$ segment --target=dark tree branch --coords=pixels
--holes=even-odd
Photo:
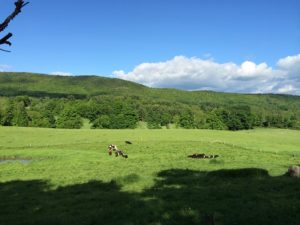
[[[30,2],[26,2],[25,4],[24,0],[17,0],[15,3],[15,10],[5,19],[3,23],[0,24],[0,32],[2,32],[7,27],[11,20],[12,20],[20,13],[22,8]]]
[[[15,3],[15,9],[0,25],[0,32],[4,31],[7,27],[11,20],[12,20],[20,13],[22,8],[28,4],[30,2],[24,2],[24,0],[17,0]],[[12,37],[12,33],[8,33],[8,34],[4,36],[4,37],[0,39],[0,45],[4,44],[11,45],[11,42],[7,40],[11,37]],[[9,51],[1,49],[0,49],[1,51],[5,51],[9,52]]]
[[[8,41],[9,38],[13,36],[12,33],[9,33],[6,35],[1,39],[0,40],[0,45],[3,44],[11,45],[11,42]]]
[[[0,51],[8,52],[12,52],[11,51],[3,49],[0,48]]]

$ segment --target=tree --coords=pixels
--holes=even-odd
[[[3,113],[1,108],[1,104],[0,107],[0,127],[2,125],[2,121]]]
[[[227,129],[226,125],[224,124],[222,120],[217,114],[215,111],[213,111],[209,113],[207,117],[206,124],[204,128],[216,130],[223,130]]]
[[[106,129],[105,128],[107,129],[110,128],[111,122],[111,120],[109,116],[107,115],[102,115],[98,117],[93,123],[92,128],[99,128],[104,129],[102,128]]]
[[[193,128],[194,128],[194,117],[192,113],[193,112],[187,111],[189,112],[185,112],[182,116],[181,114],[179,123],[181,127],[190,129]]]
[[[12,20],[20,13],[22,8],[30,2],[24,2],[24,0],[17,0],[15,3],[15,9],[0,25],[0,32],[2,32],[6,29],[8,25],[11,21]],[[9,33],[5,35],[5,36],[0,39],[0,45],[6,44],[10,46],[11,46],[11,42],[9,40],[13,35],[13,34],[9,32]],[[0,49],[0,50],[4,51],[9,52],[9,51],[2,49]]]
[[[82,120],[81,118],[75,110],[71,108],[65,108],[61,114],[59,116],[56,122],[57,129],[58,128],[76,129],[80,129],[82,125]]]
[[[252,129],[253,127],[254,116],[251,114],[251,110],[249,106],[241,105],[235,105],[237,106],[233,106],[216,110],[216,114],[222,121],[227,127],[230,130]]]
[[[158,112],[159,108],[160,107],[155,106],[151,106],[147,108],[147,113],[146,117],[147,127],[150,129],[161,129],[161,124],[160,113]]]
[[[15,105],[13,113],[13,118],[12,122],[14,126],[27,127],[29,122],[29,118],[25,108],[25,106],[23,102],[16,102]]]
[[[206,127],[205,126],[206,120],[206,116],[204,112],[202,110],[195,108],[193,110],[194,123],[194,127],[198,129]]]
[[[175,114],[172,119],[172,123],[174,123],[176,128],[179,128],[180,126],[180,115],[176,114]]]
[[[43,116],[40,112],[36,111],[30,111],[29,110],[28,115],[30,118],[30,120],[28,126],[33,127],[45,127],[52,128],[53,126],[53,125],[49,120],[47,117]]]
[[[124,129],[128,128],[132,129],[135,128],[138,121],[137,122],[137,117],[134,115],[119,113],[121,114],[114,115],[111,117],[111,121],[110,128],[115,129]]]
[[[9,99],[5,109],[3,113],[3,115],[1,121],[1,125],[6,126],[12,126],[13,124],[13,120],[14,114],[13,116],[14,108],[14,104],[12,99]]]

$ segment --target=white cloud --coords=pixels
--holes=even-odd
[[[293,93],[296,89],[292,86],[294,85],[289,85],[291,84],[287,85],[286,85],[278,89],[278,93],[288,94],[289,93]]]
[[[296,79],[296,80],[300,81],[300,54],[293,56],[288,56],[279,60],[277,64],[278,67],[287,72],[287,76],[290,78]]]
[[[0,72],[6,72],[11,70],[12,68],[12,66],[6,65],[0,65]]]
[[[58,71],[57,72],[53,72],[49,74],[52,75],[65,76],[73,76],[73,74],[68,72],[64,72]]]
[[[118,77],[121,77],[125,75],[125,72],[122,70],[116,70],[118,71],[114,71],[113,74],[114,75]]]
[[[300,54],[293,56],[288,56],[279,60],[277,64],[281,67],[284,68],[289,68],[297,66],[299,66],[300,62]]]
[[[126,73],[122,70],[114,71],[113,75],[119,78],[129,80],[152,87],[159,87],[176,88],[188,90],[209,90],[229,92],[254,93],[279,93],[300,94],[300,54],[295,56],[289,56],[279,60],[275,69],[269,66],[265,62],[259,64],[249,61],[245,61],[239,65],[232,62],[224,63],[218,63],[211,59],[202,59],[194,57],[190,58],[183,56],[176,56],[172,59],[164,62],[144,63],[137,66],[130,72]]]

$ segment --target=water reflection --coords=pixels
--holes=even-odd
[[[0,159],[0,164],[9,163],[14,163],[18,162],[22,164],[28,164],[33,161],[29,159]]]

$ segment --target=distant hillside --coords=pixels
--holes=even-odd
[[[12,73],[2,72],[0,75],[0,95],[5,96],[10,96],[25,95],[37,97],[65,97],[72,94],[74,97],[83,98],[89,96],[120,93],[125,94],[138,92],[146,88],[142,85],[131,82],[118,79],[93,76],[60,76],[26,73]]]
[[[235,103],[241,103],[260,106],[277,104],[282,105],[290,104],[300,106],[300,96],[281,95],[269,94],[247,94],[225,93],[221,93],[210,91],[186,91],[174,89],[151,88],[129,81],[113,78],[94,76],[58,76],[41,74],[25,73],[20,73],[2,72],[0,75],[0,96],[14,96],[25,95],[33,97],[65,97],[72,95],[76,98],[83,98],[101,95],[126,96],[136,96],[165,101],[177,101],[190,104],[190,103],[197,104],[206,103],[210,102],[211,104],[218,103],[230,104]]]
[[[175,125],[177,127],[190,128],[223,129],[237,130],[242,129],[250,129],[254,127],[274,127],[300,129],[300,96],[268,94],[251,94],[221,93],[209,91],[186,91],[174,89],[151,88],[132,82],[119,79],[94,76],[76,76],[70,77],[25,73],[12,73],[2,72],[0,76],[0,125],[9,126],[34,126],[43,127],[76,128],[82,127],[82,121],[88,120],[94,128],[135,128],[139,122],[146,122],[149,128],[158,128]]]

